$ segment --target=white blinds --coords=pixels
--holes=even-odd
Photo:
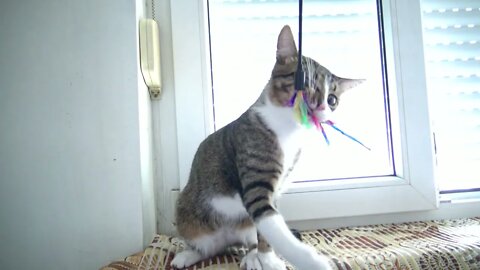
[[[422,0],[424,39],[428,86],[430,95],[437,150],[438,177],[441,190],[480,188],[480,41],[480,0]]]
[[[281,28],[286,24],[290,25],[296,37],[298,21],[298,0],[209,0],[210,26],[215,101],[216,109],[216,123],[219,128],[234,119],[257,98],[260,89],[264,86],[268,79],[274,62],[276,41],[277,36]],[[304,0],[303,47],[304,54],[313,58],[340,76],[368,79],[372,84],[381,85],[381,77],[372,74],[381,74],[376,7],[375,0],[338,0],[334,1],[314,0]],[[253,69],[251,59],[256,59],[255,69],[262,70],[262,74],[253,74],[248,80],[240,81],[236,78],[228,78],[235,74],[232,69],[247,75],[248,71],[240,68]],[[250,83],[241,91],[235,91],[236,87],[244,82]],[[231,81],[235,81],[236,85],[232,85]],[[378,100],[384,100],[382,95]]]
[[[245,110],[256,98],[268,79],[274,62],[276,39],[281,28],[286,24],[290,25],[296,37],[298,21],[298,0],[209,0],[211,42],[216,118],[217,128],[227,124]],[[381,74],[376,8],[375,0],[338,0],[334,1],[314,0],[304,0],[303,53],[315,59],[338,75],[355,78],[365,78],[381,90]],[[237,74],[251,75],[247,80],[238,80]],[[253,69],[257,69],[257,74],[250,74]],[[383,95],[377,98],[383,101]],[[254,64],[251,59],[256,59]]]

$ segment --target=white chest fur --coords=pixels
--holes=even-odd
[[[282,180],[290,167],[292,166],[297,155],[302,146],[302,141],[304,143],[305,129],[297,122],[292,108],[288,107],[281,107],[273,105],[268,99],[263,105],[256,108],[268,126],[276,135],[280,144],[280,146],[284,154],[284,175],[282,176]]]

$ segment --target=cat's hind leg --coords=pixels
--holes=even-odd
[[[181,269],[187,267],[196,263],[206,258],[199,252],[200,251],[195,250],[190,247],[187,247],[187,248],[179,253],[177,253],[171,263],[171,266],[176,267],[174,268]]]
[[[223,236],[221,232],[213,232],[215,233],[205,234],[194,239],[188,241],[188,246],[182,251],[176,254],[174,258],[171,263],[171,267],[172,266],[179,269],[187,267],[192,265],[202,260],[206,259],[215,255],[224,250],[228,244],[226,240]]]
[[[262,270],[261,264],[258,257],[258,245],[257,232],[255,227],[249,219],[248,225],[237,229],[237,233],[236,233],[239,237],[240,242],[241,242],[248,247],[248,251],[246,255],[242,259],[239,267],[243,270]]]

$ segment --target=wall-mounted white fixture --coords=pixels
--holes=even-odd
[[[139,23],[139,32],[140,54],[140,61],[141,71],[145,82],[148,87],[151,98],[159,98],[161,91],[161,84],[160,61],[160,49],[158,27],[156,21],[152,19],[141,19]]]

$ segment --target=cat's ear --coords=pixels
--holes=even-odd
[[[289,26],[285,25],[282,29],[278,37],[277,46],[276,58],[280,63],[284,63],[288,61],[287,60],[291,59],[293,60],[296,56],[297,58],[297,50],[293,36],[293,35]]]
[[[342,78],[332,74],[333,80],[336,85],[336,92],[342,93],[347,90],[351,89],[357,86],[365,81],[365,79],[352,79]]]

